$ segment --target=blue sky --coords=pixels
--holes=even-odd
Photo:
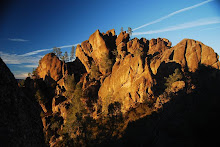
[[[16,78],[24,78],[28,72],[32,72],[32,69],[38,65],[38,60],[50,51],[54,46],[61,47],[63,52],[67,51],[70,52],[71,46],[88,39],[90,35],[98,29],[102,32],[115,28],[117,35],[120,31],[122,26],[126,31],[128,26],[134,30],[132,37],[140,38],[144,37],[148,39],[161,37],[169,39],[174,46],[184,38],[191,38],[202,42],[211,47],[220,55],[220,4],[219,0],[155,0],[127,0],[123,1],[115,0],[44,0],[19,0],[15,1],[11,0],[6,3],[2,3],[3,9],[1,10],[0,21],[0,56],[9,67],[14,74]]]

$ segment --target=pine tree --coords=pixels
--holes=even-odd
[[[62,53],[60,48],[57,48],[57,54],[56,54],[58,58],[60,58],[62,54]]]
[[[70,57],[70,61],[73,61],[75,54],[75,47],[73,45],[71,50]]]
[[[129,26],[128,29],[128,33],[130,37],[132,34],[132,30]]]
[[[123,32],[123,27],[121,27],[121,32]]]
[[[53,49],[52,53],[56,54],[57,52],[57,47],[53,47]]]
[[[54,47],[52,52],[59,58],[61,58],[62,53],[60,48]]]

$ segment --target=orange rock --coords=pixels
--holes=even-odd
[[[87,41],[85,41],[80,44],[82,45],[77,45],[76,50],[76,57],[78,57],[81,62],[82,62],[85,67],[87,72],[90,73],[91,66],[91,62],[90,61],[92,49],[91,44]]]
[[[158,52],[159,53],[160,53],[171,47],[171,42],[168,41],[170,40],[163,38],[164,39],[158,38],[156,39],[151,39],[149,43],[149,47],[148,54],[151,54],[152,55]]]
[[[118,101],[122,103],[122,111],[125,112],[132,106],[136,104],[135,103],[139,102],[143,102],[143,99],[144,95],[148,89],[152,86],[153,82],[148,66],[145,62],[145,66],[142,65],[144,65],[142,60],[140,56],[138,56],[132,57],[130,53],[124,59],[120,61],[115,63],[112,70],[112,74],[105,79],[99,90],[98,94],[101,102],[105,102],[107,98],[110,103],[117,101]]]
[[[51,78],[52,78],[56,81],[57,81],[62,78],[62,64],[63,64],[54,53],[49,53],[47,54],[40,60],[39,65],[36,70],[39,77],[44,79],[46,75],[50,74]]]
[[[174,53],[173,60],[181,64],[184,69],[186,65],[190,72],[195,72],[198,68],[199,64],[203,64],[209,66],[211,66],[218,69],[218,57],[217,55],[212,48],[209,47],[198,41],[197,41],[190,39],[184,39],[174,47],[173,46]]]
[[[129,41],[129,37],[130,39],[128,32],[127,34],[125,30],[124,32],[121,32],[118,36],[116,40],[116,46],[117,46],[122,42],[127,43]]]

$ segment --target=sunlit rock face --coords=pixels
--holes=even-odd
[[[39,77],[45,79],[45,76],[49,74],[51,78],[52,78],[56,81],[57,81],[62,78],[62,63],[63,65],[62,61],[60,61],[58,57],[53,53],[49,53],[47,54],[39,61],[39,65],[37,69],[36,70]]]
[[[152,88],[158,82],[154,77],[157,73],[158,68],[160,67],[162,63],[172,63],[169,65],[180,65],[183,70],[187,70],[190,72],[194,72],[199,68],[199,63],[219,69],[219,63],[217,55],[211,48],[197,41],[190,39],[185,39],[173,47],[171,42],[165,38],[160,38],[148,40],[144,38],[139,39],[135,38],[129,41],[129,34],[122,32],[116,37],[114,30],[107,31],[107,32],[101,34],[98,30],[88,38],[90,39],[81,43],[76,50],[76,55],[85,67],[88,73],[91,73],[91,63],[94,62],[99,66],[99,72],[105,77],[102,78],[100,87],[98,90],[99,103],[101,104],[108,100],[111,103],[118,101],[122,103],[122,111],[125,112],[135,105],[137,103],[142,103],[147,95],[153,95]],[[114,46],[117,51],[117,55],[114,60],[110,74],[106,76],[107,71],[101,64],[104,56],[110,59],[112,58],[110,55],[112,50],[114,50]],[[108,37],[110,33],[113,36],[110,42]],[[172,73],[174,68],[170,67],[168,72]],[[183,84],[177,84],[177,88],[183,86]]]

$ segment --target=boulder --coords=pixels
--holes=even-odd
[[[195,72],[198,68],[200,63],[207,66],[210,66],[214,68],[219,68],[218,60],[218,56],[214,51],[213,49],[209,47],[198,41],[197,41],[190,39],[185,39],[183,40],[175,46],[173,48],[174,51],[173,60],[181,64],[183,68],[187,67],[190,72]]]
[[[191,72],[195,72],[199,67],[200,64],[213,67],[214,68],[219,69],[219,65],[218,56],[214,51],[213,49],[209,47],[198,41],[197,41],[190,39],[184,39],[179,43],[175,46],[169,49],[164,50],[163,52],[158,54],[154,55],[150,62],[150,66],[153,74],[156,74],[158,68],[162,62],[167,62],[165,63],[171,62],[175,62],[181,65],[183,70],[187,69],[187,70]],[[150,45],[149,46],[149,50],[153,48],[150,47],[152,45],[155,46],[156,42],[156,40],[154,39],[150,41]],[[148,53],[151,52],[150,50]]]
[[[47,54],[39,61],[39,65],[36,70],[39,77],[45,79],[46,74],[47,75],[50,75],[52,79],[53,78],[56,82],[57,81],[62,78],[63,75],[62,70],[62,65],[63,65],[62,61],[60,61],[58,57],[53,53],[49,53]]]

